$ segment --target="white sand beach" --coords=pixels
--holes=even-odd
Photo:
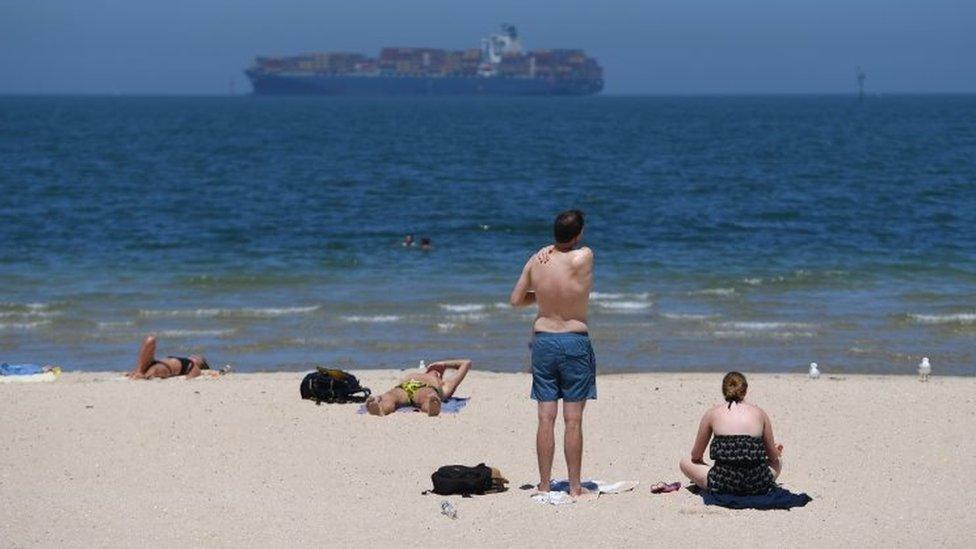
[[[384,418],[356,415],[356,405],[315,405],[298,397],[302,373],[234,374],[218,379],[135,382],[116,380],[117,374],[67,373],[54,383],[0,385],[3,446],[0,451],[0,543],[2,547],[169,547],[393,546],[691,546],[714,547],[932,546],[971,547],[976,529],[976,378],[936,377],[928,384],[907,376],[827,376],[815,382],[799,375],[750,375],[750,399],[770,412],[777,437],[785,446],[783,485],[815,498],[807,507],[788,511],[736,511],[706,506],[689,491],[652,496],[647,489],[652,482],[680,480],[677,460],[689,451],[700,414],[720,399],[721,374],[634,374],[598,377],[599,399],[586,407],[584,475],[605,480],[640,480],[637,491],[559,507],[537,505],[518,486],[537,481],[534,449],[535,405],[528,397],[530,376],[473,371],[457,393],[472,399],[460,414],[429,418],[420,414],[398,414]],[[456,521],[439,514],[440,496],[420,494],[430,487],[429,474],[441,464],[483,462],[499,467],[513,483],[506,493],[468,498],[451,497],[459,512]],[[358,371],[361,381],[378,393],[393,385],[398,371]],[[558,437],[555,474],[566,474]]]

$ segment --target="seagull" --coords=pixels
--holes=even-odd
[[[931,373],[931,366],[928,357],[923,357],[921,361],[918,366],[918,372],[920,381],[927,382]]]
[[[810,379],[818,379],[820,375],[820,370],[819,372],[818,366],[816,362],[811,362],[809,371],[809,375]]]

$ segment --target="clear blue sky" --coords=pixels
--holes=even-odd
[[[348,2],[300,0],[0,0],[0,93],[223,93],[234,78],[238,91],[250,90],[242,71],[255,54],[340,50],[376,54],[382,45],[419,45],[449,48],[473,47],[502,21],[517,24],[527,48],[578,47],[597,57],[606,70],[607,93],[652,93],[849,92],[855,88],[854,69],[860,64],[869,72],[868,89],[877,92],[976,92],[976,0],[662,0],[488,0],[357,0]]]

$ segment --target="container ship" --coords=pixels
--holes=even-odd
[[[253,65],[245,71],[257,95],[336,95],[359,96],[444,95],[587,95],[599,93],[603,87],[602,69],[595,59],[578,49],[548,49],[523,52],[517,29],[512,25],[501,25],[501,32],[482,39],[480,48],[458,50],[412,47],[386,47],[381,50],[378,58],[355,53],[316,53],[279,57],[257,57]]]

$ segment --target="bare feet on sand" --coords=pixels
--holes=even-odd
[[[366,406],[367,410],[371,415],[382,416],[384,415],[382,408],[380,405],[380,400],[378,397],[374,397],[370,396],[366,401]]]
[[[427,401],[427,410],[428,416],[439,416],[441,409],[441,402],[439,398],[435,396],[430,396]]]
[[[582,486],[580,486],[578,490],[574,491],[571,487],[570,490],[570,496],[577,499],[588,499],[591,497],[598,496],[600,492],[596,491],[592,491]]]

